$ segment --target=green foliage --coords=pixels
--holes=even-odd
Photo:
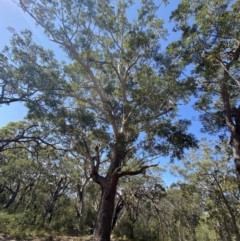
[[[35,198],[22,194],[28,201],[30,206],[37,205],[38,212],[42,218],[42,226],[46,227],[46,221],[53,223],[52,219],[60,204],[61,199],[72,186],[69,196],[76,195],[75,207],[79,222],[79,229],[83,229],[82,224],[86,214],[84,214],[86,189],[90,178],[102,187],[102,191],[115,196],[115,192],[118,179],[123,176],[140,174],[150,167],[151,160],[161,156],[168,155],[172,158],[183,158],[184,150],[197,146],[197,142],[193,135],[187,133],[189,121],[177,119],[177,106],[180,101],[187,103],[192,92],[196,88],[189,81],[179,80],[181,73],[176,69],[171,67],[171,61],[161,51],[160,41],[166,37],[166,31],[163,27],[163,22],[157,15],[158,7],[154,0],[141,1],[136,10],[134,1],[110,1],[106,0],[90,1],[70,0],[66,1],[26,0],[19,0],[18,4],[26,12],[43,28],[46,35],[49,39],[59,45],[69,58],[68,64],[58,63],[51,51],[45,51],[39,46],[34,43],[30,32],[26,31],[19,35],[14,33],[11,41],[12,46],[6,48],[9,53],[14,53],[19,60],[23,62],[24,71],[35,91],[32,99],[25,104],[29,110],[27,117],[34,123],[39,123],[43,126],[51,126],[50,143],[37,142],[37,148],[33,150],[33,158],[39,165],[39,170],[34,170],[37,178],[37,184],[43,193],[34,193],[35,182],[29,191]],[[22,190],[22,182],[14,180],[16,188],[9,192],[17,194]],[[60,219],[54,228],[60,230],[58,225],[63,222],[72,223],[66,218]],[[134,8],[135,15],[132,19],[128,12]],[[27,56],[34,49],[37,49],[26,61]],[[101,204],[107,200],[102,193]],[[105,222],[98,226],[103,226],[107,222],[111,223],[110,217]],[[33,74],[34,80],[30,79],[28,73]],[[74,229],[67,226],[64,232]],[[116,174],[117,182],[111,181]],[[156,197],[151,192],[152,200]],[[49,145],[54,148],[51,153]],[[110,205],[114,205],[113,198]],[[151,205],[148,201],[146,206]],[[69,209],[70,214],[74,211]]]
[[[25,213],[13,214],[9,214],[5,212],[0,212],[0,216],[1,224],[0,232],[3,233],[10,235],[11,237],[15,237],[19,239],[23,239],[24,238],[33,236],[34,232],[33,232],[35,228],[32,223],[30,223],[29,215]]]
[[[238,214],[237,205],[239,197],[239,194],[235,179],[234,167],[230,160],[232,158],[230,149],[226,142],[222,141],[214,141],[210,142],[202,141],[200,145],[200,149],[190,153],[183,163],[183,167],[175,167],[173,171],[183,178],[183,182],[181,182],[181,186],[190,185],[194,187],[194,193],[199,196],[199,200],[202,211],[200,222],[196,230],[196,237],[200,240],[229,240],[234,238],[235,230],[238,229],[239,224],[236,218]],[[203,234],[201,230],[206,229],[208,225],[210,227]]]
[[[171,44],[168,48],[168,53],[172,55],[174,59],[174,66],[182,68],[188,66],[188,71],[191,70],[191,76],[198,85],[198,100],[195,106],[196,110],[203,112],[200,118],[203,124],[203,130],[211,134],[220,134],[225,130],[227,126],[225,122],[226,115],[230,110],[226,108],[232,108],[238,105],[239,97],[239,74],[238,49],[239,43],[239,12],[235,9],[239,9],[239,1],[226,0],[216,1],[187,1],[183,0],[172,14],[171,19],[176,21],[176,25],[175,30],[181,32],[181,39]],[[226,96],[223,90],[228,91]]]
[[[12,34],[11,47],[5,46],[0,55],[1,70],[0,73],[0,85],[2,89],[0,99],[0,104],[9,104],[18,101],[25,101],[31,110],[36,105],[36,101],[40,102],[42,98],[45,98],[49,105],[53,105],[53,103],[59,103],[57,97],[54,92],[57,83],[60,84],[61,80],[57,62],[53,59],[53,52],[49,50],[45,50],[40,46],[36,45],[32,40],[32,33],[28,30],[22,31],[20,36],[17,32],[10,28]],[[49,98],[54,96],[54,101]]]
[[[191,121],[178,118],[177,114],[179,102],[186,104],[194,93],[200,98],[195,108],[205,112],[201,119],[204,124],[204,130],[212,134],[226,127],[224,110],[220,94],[224,70],[221,63],[230,63],[228,83],[226,87],[230,94],[229,102],[231,107],[238,103],[239,93],[235,86],[239,78],[238,63],[234,58],[239,32],[239,1],[182,1],[177,10],[172,13],[172,19],[178,21],[175,29],[182,32],[181,40],[172,43],[168,48],[167,53],[161,53],[160,43],[166,36],[166,31],[163,27],[163,22],[157,15],[158,6],[151,0],[141,1],[137,10],[134,1],[82,0],[52,1],[42,0],[19,0],[19,6],[33,17],[37,24],[43,28],[48,38],[60,46],[69,58],[68,63],[58,63],[51,51],[45,50],[33,42],[31,33],[27,30],[18,35],[14,30],[10,47],[5,47],[0,57],[1,66],[0,85],[5,87],[0,103],[9,103],[20,100],[25,101],[29,110],[26,122],[12,123],[0,130],[1,145],[0,194],[1,213],[0,220],[11,235],[29,235],[35,232],[64,234],[89,233],[100,205],[105,200],[106,189],[115,190],[116,186],[111,186],[115,177],[122,177],[119,183],[115,205],[124,200],[124,205],[120,211],[114,231],[117,236],[138,240],[225,240],[234,236],[228,233],[235,233],[233,216],[237,216],[238,195],[234,181],[233,169],[229,165],[229,151],[223,143],[200,144],[200,149],[190,153],[188,158],[184,159],[184,149],[197,148],[198,143],[195,137],[187,132]],[[160,179],[146,171],[151,161],[162,156],[183,159],[183,166],[173,169],[185,182],[179,182],[166,189]],[[191,77],[183,77],[182,69],[188,65],[191,69]],[[102,195],[90,180],[91,178],[102,187]],[[141,173],[145,174],[140,177],[125,177]],[[133,18],[128,12],[132,9],[136,10]],[[17,233],[11,233],[14,226]],[[213,227],[207,228],[208,223]],[[226,233],[220,233],[220,229]]]
[[[159,7],[152,1],[142,1],[136,13],[136,19],[130,20],[128,10],[136,5],[131,1],[121,1],[116,4],[110,1],[85,1],[81,2],[70,0],[59,3],[55,1],[48,2],[44,1],[20,1],[20,6],[27,11],[44,30],[48,37],[61,46],[73,63],[61,66],[66,82],[58,81],[57,87],[59,92],[55,92],[54,86],[48,89],[61,96],[60,104],[56,102],[56,96],[49,95],[43,98],[44,104],[42,102],[34,103],[30,108],[30,113],[29,117],[34,118],[34,109],[37,117],[41,116],[61,127],[64,134],[76,124],[82,123],[78,127],[78,132],[88,127],[88,135],[82,132],[78,134],[84,137],[84,142],[90,144],[89,140],[97,139],[92,146],[97,142],[107,143],[109,149],[111,142],[109,138],[113,131],[115,140],[119,132],[124,132],[127,149],[139,140],[139,132],[150,132],[153,136],[156,129],[150,129],[154,124],[168,123],[170,130],[175,124],[174,117],[176,113],[176,103],[181,100],[187,101],[192,90],[189,84],[178,81],[179,74],[175,69],[170,70],[169,62],[166,57],[161,57],[159,40],[167,35],[163,27],[163,21],[155,14]],[[172,157],[182,157],[183,149],[196,146],[196,140],[186,132],[187,124],[185,128],[181,131],[174,131],[170,139],[161,134],[155,140],[157,145],[161,138],[166,138],[166,142],[171,142]],[[176,135],[182,138],[178,143]],[[163,148],[167,149],[168,144],[164,144]],[[64,16],[59,16],[60,12],[64,13]],[[70,8],[75,10],[70,12]],[[100,136],[104,137],[102,141]],[[159,155],[163,155],[156,151]]]
[[[153,127],[152,131],[154,132],[152,133],[148,136],[146,144],[147,142],[147,147],[152,146],[159,152],[166,156],[170,156],[171,160],[173,161],[175,157],[179,159],[183,158],[184,150],[184,148],[188,149],[197,147],[197,141],[193,135],[191,134],[186,134],[187,127],[190,125],[190,121],[186,120],[180,120],[176,122],[174,126],[172,125],[168,122],[164,122],[160,123],[154,127]],[[157,143],[154,147],[154,142]],[[154,138],[153,134],[156,136],[154,140]]]
[[[212,226],[213,225],[208,225],[210,224],[206,222],[206,217],[203,216],[201,219],[200,223],[196,228],[196,237],[198,241],[213,241],[218,240],[216,232]]]

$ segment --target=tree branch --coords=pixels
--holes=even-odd
[[[140,170],[135,171],[125,170],[127,171],[122,171],[117,173],[118,178],[122,177],[123,176],[129,175],[130,176],[137,175],[143,173],[143,171],[149,168],[158,166],[158,164],[153,164],[155,165],[144,166],[139,169]]]

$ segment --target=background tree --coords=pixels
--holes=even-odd
[[[199,201],[202,208],[201,220],[200,224],[209,223],[214,227],[216,234],[220,240],[239,240],[239,224],[237,216],[239,212],[238,208],[239,194],[234,175],[234,165],[231,160],[232,156],[231,151],[226,142],[220,142],[214,141],[210,142],[202,141],[199,150],[194,151],[184,160],[183,164],[184,164],[183,168],[175,166],[175,171],[177,171],[178,175],[183,178],[181,186],[185,188],[184,186],[192,186],[192,190],[199,195],[200,199]],[[196,230],[199,230],[202,225]]]
[[[223,138],[223,132],[227,131],[230,141],[234,158],[239,189],[240,190],[240,148],[239,110],[239,61],[240,45],[239,18],[240,2],[228,0],[214,1],[191,1],[183,0],[172,14],[172,19],[176,21],[175,31],[181,31],[182,35],[180,39],[169,46],[169,53],[173,53],[174,62],[179,70],[187,66],[187,70],[192,70],[188,78],[197,83],[198,87],[198,95],[199,99],[195,105],[196,109],[202,111],[201,119],[203,126],[203,130],[211,134],[218,134]]]
[[[42,94],[44,94],[46,98],[47,86],[53,86],[56,81],[59,81],[57,68],[57,63],[53,59],[53,55],[52,51],[46,50],[32,42],[32,34],[29,30],[22,31],[24,38],[19,35],[12,28],[8,28],[14,37],[10,40],[11,48],[5,46],[0,55],[0,85],[1,87],[0,104],[10,104],[14,102],[23,102],[36,101],[41,99]]]
[[[76,165],[69,156],[66,155],[66,151],[58,149],[54,146],[50,145],[46,142],[49,133],[42,138],[46,141],[39,142],[39,139],[36,140],[30,136],[29,139],[23,140],[23,139],[18,142],[10,142],[6,148],[1,152],[0,165],[0,170],[1,176],[0,181],[1,211],[3,215],[9,214],[16,218],[16,224],[19,225],[19,233],[22,233],[39,229],[49,230],[57,225],[56,218],[50,228],[44,227],[45,219],[50,223],[55,215],[63,212],[64,208],[63,203],[59,206],[60,199],[66,199],[68,202],[70,198],[66,196],[71,194],[69,185],[81,177],[80,173],[76,173]],[[0,129],[0,136],[8,137],[17,136],[17,133],[21,133],[23,128],[25,127],[23,122],[11,123],[6,127]],[[56,135],[51,134],[51,142],[56,143],[55,139]],[[73,232],[74,227],[70,228],[67,224],[65,231],[67,231],[67,227]],[[39,134],[39,130],[37,128],[33,134]],[[11,227],[12,221],[10,218],[9,222]],[[73,199],[72,202],[72,210],[75,211],[73,207]],[[75,223],[73,217],[71,223]],[[71,204],[68,204],[71,210]],[[61,139],[59,136],[58,141]]]
[[[138,176],[131,178],[126,177],[120,181],[117,199],[116,211],[120,210],[118,214],[118,219],[116,219],[116,226],[113,233],[120,237],[126,236],[128,238],[132,240],[138,239],[139,240],[144,240],[149,239],[154,240],[159,238],[160,234],[160,230],[157,228],[159,224],[156,217],[156,212],[161,212],[158,208],[159,204],[162,200],[166,193],[163,182],[160,177],[160,172],[155,170],[154,172],[147,171],[144,176]]]
[[[11,27],[9,29],[13,36],[10,41],[12,47],[5,46],[0,55],[0,85],[1,89],[0,100],[0,105],[8,105],[14,102],[22,102],[29,106],[29,113],[31,113],[31,108],[34,108],[36,113],[35,103],[41,104],[42,99],[45,99],[50,105],[59,104],[59,99],[55,92],[56,88],[59,88],[61,81],[57,62],[53,57],[52,51],[46,50],[32,41],[32,33],[27,30],[21,32],[22,35],[18,35]],[[50,138],[47,137],[51,129],[53,134],[52,128],[45,122],[45,126],[41,125],[37,120],[34,122],[21,122],[15,124],[11,124],[14,128],[19,125],[18,131],[15,136],[9,134],[10,130],[10,126],[6,127],[8,134],[4,133],[3,129],[0,139],[0,152],[7,148],[9,144],[13,143],[36,142],[40,143],[57,144],[50,142]],[[45,129],[43,134],[44,127]]]

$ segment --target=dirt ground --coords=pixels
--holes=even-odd
[[[4,234],[0,234],[0,241],[88,241],[92,238],[90,237],[66,237],[68,236],[54,237],[50,236],[46,238],[32,239],[31,238],[27,239],[23,239],[19,240],[11,238]]]
[[[91,240],[91,236],[81,237],[77,237],[59,236],[55,237],[49,236],[50,237],[35,239],[37,238],[21,239],[14,239],[4,234],[1,234],[0,232],[0,241],[89,241]],[[112,237],[111,240],[114,241],[122,241],[117,239],[116,239]]]

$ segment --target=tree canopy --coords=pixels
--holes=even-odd
[[[151,0],[136,2],[129,0],[112,1],[108,0],[16,0],[16,4],[33,19],[46,38],[56,44],[66,56],[66,62],[58,61],[53,51],[45,49],[33,41],[32,33],[27,29],[19,33],[11,29],[12,37],[9,46],[4,47],[0,55],[0,81],[1,89],[0,104],[9,104],[19,101],[23,102],[29,111],[24,121],[9,124],[0,129],[0,174],[0,202],[7,219],[11,221],[11,215],[19,214],[19,219],[29,216],[33,223],[42,230],[53,229],[59,231],[68,222],[62,232],[85,234],[94,228],[92,240],[109,241],[112,230],[116,230],[115,235],[136,239],[136,231],[145,228],[150,232],[139,231],[140,240],[215,240],[240,239],[238,227],[236,202],[239,198],[233,180],[233,169],[228,165],[233,157],[240,191],[240,122],[238,61],[240,52],[239,37],[239,1],[192,1],[182,0],[170,17],[176,24],[174,31],[181,31],[181,37],[169,45],[166,50],[160,48],[167,37],[167,31],[158,13],[159,8],[164,7]],[[194,96],[197,100],[194,108],[201,113],[203,131],[220,136],[220,142],[216,142],[216,149],[211,147],[215,144],[202,142],[199,146],[194,133],[187,133],[192,122],[179,116],[179,104],[187,104]],[[183,165],[174,169],[184,182],[177,182],[167,189],[161,179],[158,161],[164,157],[170,160],[183,159]],[[226,139],[230,135],[231,152],[227,147]],[[205,227],[209,219],[214,228]],[[202,230],[207,230],[208,236],[201,235]],[[200,189],[203,185],[209,196]],[[216,222],[219,217],[225,221]],[[200,148],[194,152],[191,148]],[[146,228],[148,221],[151,227]]]

